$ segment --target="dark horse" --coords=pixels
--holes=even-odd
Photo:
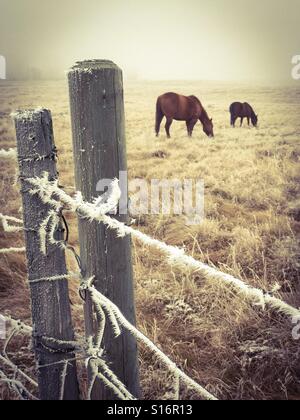
[[[166,93],[158,98],[156,108],[156,135],[159,136],[161,122],[165,116],[166,118],[166,125],[165,127],[168,138],[170,138],[170,128],[173,120],[180,121],[186,121],[188,134],[191,138],[196,123],[200,120],[203,126],[203,130],[209,138],[214,136],[212,119],[209,118],[199,99],[194,96],[187,97],[173,93]]]
[[[230,107],[231,121],[231,126],[235,127],[235,123],[238,118],[241,118],[241,125],[242,127],[244,118],[247,118],[248,124],[249,127],[250,123],[250,118],[254,127],[256,127],[258,122],[258,117],[255,113],[252,107],[247,103],[234,102]]]

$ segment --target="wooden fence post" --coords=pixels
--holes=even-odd
[[[99,180],[119,178],[119,171],[127,171],[124,108],[122,70],[110,61],[96,60],[77,63],[69,72],[70,101],[72,122],[76,188],[82,192],[84,199],[90,201],[100,194],[95,190]],[[108,230],[102,225],[79,219],[79,234],[82,264],[87,277],[95,275],[95,287],[116,304],[131,323],[136,324],[131,253],[131,238],[117,238],[116,234]],[[112,369],[134,396],[139,397],[139,380],[137,342],[130,334],[124,331],[118,339],[114,338],[108,327],[104,339],[104,346],[108,360],[111,364]],[[93,399],[110,400],[115,399],[114,394],[97,381],[92,397]],[[91,335],[94,331],[94,323],[91,303],[88,299],[85,306],[86,324],[86,334]],[[118,220],[127,222],[128,215],[117,215]]]
[[[51,179],[57,179],[58,175],[56,168],[56,152],[54,141],[51,114],[49,110],[33,110],[15,113],[15,120],[21,188],[28,267],[29,281],[67,274],[64,250],[47,243],[47,255],[42,254],[39,232],[41,224],[45,219],[49,210],[49,206],[43,204],[38,196],[32,196],[29,192],[32,187],[25,179],[35,177],[40,177],[44,172],[48,172]],[[73,349],[67,345],[65,351],[58,346],[47,342],[43,337],[52,338],[67,342],[74,341],[74,334],[72,324],[67,280],[30,283],[32,308],[32,317],[34,336],[34,344],[38,366],[53,365],[38,369],[38,377],[40,400],[59,400],[61,397],[66,400],[79,400],[79,392],[75,361],[70,361],[67,368],[64,389],[62,393],[62,379],[65,365],[57,363],[67,359],[74,359]],[[58,240],[62,240],[64,235],[63,230],[59,226],[54,237]]]

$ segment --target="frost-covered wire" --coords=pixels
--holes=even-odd
[[[45,282],[55,282],[63,280],[69,280],[75,278],[79,279],[81,278],[80,273],[70,272],[67,274],[59,275],[55,276],[51,276],[42,278],[34,279],[30,279],[27,281],[31,284],[35,284]]]
[[[1,315],[1,318],[5,321],[7,326],[9,326],[16,331],[21,334],[30,335],[32,334],[32,327],[26,324],[19,320],[16,320],[8,316]]]
[[[25,247],[17,248],[12,247],[10,248],[6,248],[0,249],[0,254],[11,254],[22,253],[26,252],[26,248]]]
[[[23,221],[20,219],[16,218],[12,216],[2,215],[4,214],[0,213],[0,221],[2,225],[4,232],[10,233],[14,232],[18,232],[23,230]],[[11,222],[15,225],[12,225],[8,222]]]
[[[69,363],[69,361],[65,361],[63,367],[63,369],[61,375],[60,395],[59,400],[63,400],[64,398],[65,389],[65,385],[67,374]]]
[[[85,284],[84,289],[88,291],[94,304],[101,305],[106,312],[110,314],[109,319],[117,320],[120,326],[131,333],[136,339],[144,343],[150,351],[152,351],[158,358],[169,370],[174,376],[174,383],[176,390],[176,394],[178,393],[179,379],[189,388],[194,390],[203,398],[210,400],[217,400],[214,396],[178,368],[175,363],[174,363],[147,337],[143,334],[126,319],[116,305],[94,288],[90,281],[90,284]]]
[[[265,293],[261,290],[248,285],[243,281],[194,259],[186,254],[182,249],[168,245],[116,220],[108,215],[108,213],[115,213],[121,194],[117,179],[113,181],[112,194],[106,202],[99,198],[90,203],[84,201],[80,191],[73,198],[60,188],[57,181],[49,181],[47,172],[40,178],[33,178],[25,180],[32,185],[31,194],[39,196],[43,202],[49,206],[50,210],[39,230],[41,251],[47,253],[47,243],[67,248],[67,244],[63,241],[57,241],[54,237],[57,226],[60,222],[60,212],[65,209],[76,213],[81,218],[91,221],[96,221],[117,232],[119,238],[130,234],[145,245],[159,250],[165,257],[169,264],[190,269],[204,275],[208,280],[217,281],[231,287],[254,304],[264,308],[268,305],[276,310],[292,317],[300,315],[300,311],[279,299]],[[125,318],[117,306],[98,291],[93,285],[94,277],[81,282],[80,290],[84,290],[89,294],[94,306],[98,327],[94,338],[90,336],[85,347],[78,343],[73,343],[77,350],[85,355],[87,365],[90,369],[91,375],[88,391],[88,398],[90,398],[97,378],[119,398],[126,400],[135,399],[112,371],[104,358],[103,338],[107,319],[109,321],[115,336],[121,335],[123,329],[127,330],[138,340],[144,343],[147,348],[156,355],[162,364],[168,368],[174,378],[173,385],[175,398],[179,400],[181,384],[195,391],[203,398],[211,400],[217,400],[214,396],[182,371],[148,338],[143,334]],[[76,273],[69,273],[65,275],[30,280],[31,284],[46,281],[59,281],[71,278]],[[60,361],[63,365],[61,379],[60,398],[63,399],[66,378],[69,360]],[[6,217],[5,221],[0,217],[4,228],[8,226],[8,221],[16,223],[18,228],[22,221],[12,220]],[[66,343],[53,339],[44,337],[46,343],[52,343],[62,346]],[[10,248],[6,252],[20,252],[20,249]],[[6,364],[11,362],[4,357]],[[26,333],[30,332],[26,328]]]
[[[24,334],[28,336],[32,335],[32,328],[28,326],[20,321],[17,321],[9,317],[0,315],[5,322],[7,328],[11,328],[12,332],[8,336],[4,343],[3,348],[2,354],[0,354],[0,361],[2,365],[7,367],[11,371],[13,372],[13,377],[11,378],[0,369],[0,381],[7,384],[21,399],[31,399],[35,400],[37,399],[28,389],[21,381],[21,379],[26,383],[31,385],[33,388],[37,389],[38,385],[36,381],[34,380],[16,365],[10,358],[7,353],[7,349],[13,337],[17,334]]]
[[[171,246],[159,240],[153,238],[107,215],[107,213],[115,209],[118,204],[121,192],[117,180],[114,180],[112,186],[112,193],[107,203],[101,203],[97,202],[89,203],[84,201],[80,192],[73,198],[59,188],[58,181],[49,181],[47,172],[40,178],[32,178],[27,180],[33,187],[31,194],[38,195],[44,203],[50,205],[54,210],[59,211],[62,205],[69,210],[77,213],[82,218],[91,221],[96,221],[115,231],[119,237],[130,235],[147,246],[157,249],[165,256],[168,263],[174,266],[191,269],[195,272],[199,272],[210,281],[216,281],[225,284],[230,287],[253,304],[264,308],[268,305],[275,310],[291,317],[300,316],[300,311],[285,302],[266,293],[262,290],[246,284],[245,282],[229,274],[220,271],[201,262],[186,254],[184,250],[177,247]]]

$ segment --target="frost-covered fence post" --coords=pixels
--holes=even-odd
[[[48,172],[51,179],[57,179],[58,175],[56,168],[56,152],[54,141],[51,114],[48,110],[40,109],[14,113],[14,117],[16,129],[19,167],[23,208],[23,213],[29,278],[31,293],[34,348],[39,368],[38,373],[39,392],[41,400],[58,400],[62,398],[68,400],[75,400],[79,399],[76,365],[73,360],[68,363],[67,374],[63,380],[66,364],[58,363],[67,359],[74,359],[74,353],[71,344],[59,345],[57,341],[69,342],[74,341],[74,334],[72,324],[67,280],[33,282],[34,280],[45,279],[56,276],[63,276],[67,274],[65,252],[61,248],[46,242],[46,253],[41,250],[41,239],[39,233],[42,223],[45,219],[49,210],[49,206],[43,204],[38,196],[30,194],[31,185],[25,180],[34,177],[40,177],[44,172]],[[56,240],[62,240],[64,235],[63,230],[58,225],[55,235]],[[41,366],[52,365],[47,367]]]
[[[76,186],[77,190],[81,191],[85,200],[92,201],[99,193],[96,188],[98,181],[119,178],[120,171],[127,171],[123,87],[123,79],[121,69],[110,61],[98,60],[77,63],[69,72],[70,99],[72,123]],[[85,277],[95,276],[95,287],[102,293],[116,304],[129,321],[135,325],[135,311],[131,253],[131,241],[130,237],[118,238],[115,232],[108,230],[102,225],[79,219],[79,235],[83,268]],[[134,396],[139,397],[139,381],[137,343],[135,338],[125,331],[117,340],[107,328],[104,339],[104,346],[108,361],[111,362],[111,368]],[[85,306],[86,324],[86,332],[89,336],[95,331],[92,307],[92,302],[88,298]],[[114,395],[98,381],[92,394],[92,399],[115,399]],[[128,215],[117,216],[119,221],[127,222]],[[123,194],[127,194],[127,190],[123,190]]]

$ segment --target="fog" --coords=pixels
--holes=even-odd
[[[300,53],[300,0],[163,0],[50,0],[0,0],[0,55],[6,56],[8,78],[63,78],[65,71],[77,60],[93,58],[110,58],[122,67],[127,77],[146,79],[189,79],[279,82],[289,82],[291,78],[292,56]]]

